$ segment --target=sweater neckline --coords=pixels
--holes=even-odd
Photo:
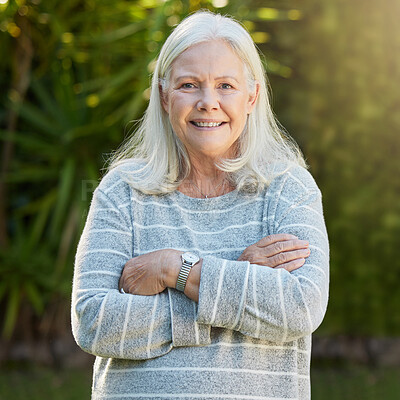
[[[220,206],[224,206],[231,203],[233,200],[238,198],[239,193],[237,189],[233,190],[220,196],[207,198],[197,198],[188,196],[177,190],[176,190],[170,195],[176,199],[179,203],[188,207],[203,208],[217,208]]]

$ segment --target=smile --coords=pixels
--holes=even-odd
[[[201,122],[191,121],[192,124],[198,127],[216,127],[221,126],[223,122]]]

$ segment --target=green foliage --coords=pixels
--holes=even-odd
[[[7,213],[7,225],[0,229],[1,237],[5,236],[0,254],[0,307],[4,309],[3,336],[9,338],[14,330],[21,304],[27,301],[40,316],[55,293],[61,293],[68,299],[70,293],[74,253],[84,222],[92,191],[97,184],[104,161],[103,155],[107,155],[120,144],[129,121],[140,118],[148,101],[148,89],[154,61],[162,43],[172,29],[184,16],[200,8],[216,9],[210,1],[148,0],[133,1],[83,0],[31,0],[2,4],[0,45],[10,57],[0,59],[0,102],[7,110],[0,115],[0,138],[12,156],[3,165],[1,186],[9,190],[0,193]],[[250,13],[249,9],[233,0],[221,11],[242,17]]]
[[[373,0],[341,1],[308,1],[303,18],[289,31],[277,30],[281,43],[277,48],[293,71],[292,79],[285,81],[272,77],[272,86],[278,89],[276,93],[278,115],[283,123],[301,144],[324,196],[325,213],[331,245],[331,291],[328,312],[319,332],[327,334],[371,335],[400,335],[398,278],[400,274],[400,262],[397,254],[400,232],[400,181],[399,177],[400,141],[398,134],[400,127],[398,108],[400,100],[397,82],[400,82],[400,30],[395,20],[400,11],[399,2],[383,2],[378,8]]]
[[[398,396],[400,388],[399,379],[399,369],[382,368],[376,369],[351,364],[338,368],[337,366],[313,367],[311,373],[311,379],[312,399],[319,400],[335,399],[346,400],[360,399],[367,400],[385,399],[386,400],[395,400]]]
[[[39,400],[50,398],[54,400],[81,400],[90,398],[91,378],[91,368],[83,369],[54,370],[54,368],[47,368],[36,365],[12,365],[7,368],[3,367],[0,371],[0,399],[9,399],[20,400],[24,399]]]
[[[398,161],[399,157],[399,96],[395,83],[400,79],[400,32],[395,19],[400,10],[395,1],[384,3],[378,9],[372,0],[339,1],[319,0],[293,1],[223,0],[65,0],[12,0],[0,5],[0,47],[4,56],[0,58],[0,139],[11,156],[2,158],[0,190],[0,213],[3,208],[6,225],[0,227],[0,302],[2,333],[7,338],[13,333],[21,304],[28,302],[36,313],[41,315],[56,292],[69,297],[75,249],[83,226],[92,191],[97,184],[106,156],[122,142],[130,121],[140,118],[146,106],[151,72],[159,49],[173,27],[187,14],[200,8],[206,8],[235,16],[248,28],[266,57],[266,63],[274,93],[274,109],[282,123],[302,146],[324,195],[325,214],[331,241],[332,269],[331,300],[327,316],[319,332],[327,334],[399,335],[400,331],[400,300],[396,286],[400,265],[396,252],[400,228]]]

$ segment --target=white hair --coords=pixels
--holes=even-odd
[[[113,156],[110,169],[129,161],[136,160],[141,167],[127,178],[131,186],[146,194],[159,194],[174,191],[190,173],[190,161],[184,146],[172,129],[168,115],[162,107],[160,90],[167,90],[172,63],[179,55],[193,45],[210,40],[224,40],[244,63],[248,83],[249,91],[255,91],[256,81],[259,85],[259,95],[254,108],[238,141],[238,153],[236,158],[221,160],[216,166],[229,174],[232,184],[239,190],[252,193],[257,192],[270,183],[277,173],[275,166],[283,162],[287,167],[294,164],[305,167],[305,162],[297,145],[279,124],[275,118],[270,105],[266,74],[256,47],[251,37],[244,27],[231,18],[207,11],[199,11],[184,19],[174,30],[163,45],[157,61],[152,80],[149,105],[137,128],[126,142]]]

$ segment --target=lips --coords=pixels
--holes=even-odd
[[[209,128],[213,127],[217,127],[221,126],[224,122],[206,122],[194,121],[190,121],[191,123],[197,127],[205,127]]]

